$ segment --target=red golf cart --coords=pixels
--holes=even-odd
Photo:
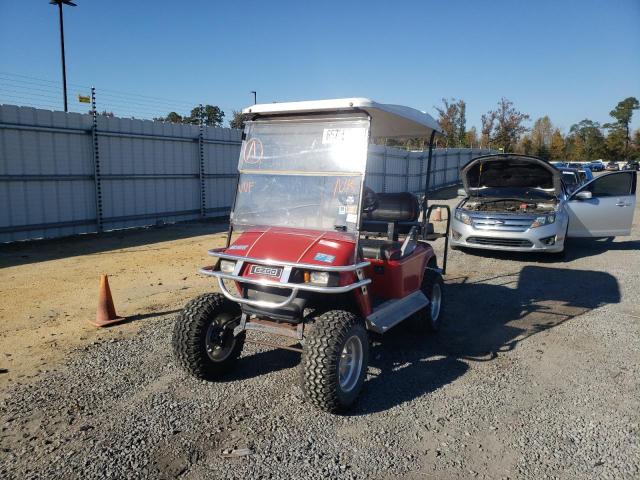
[[[371,138],[426,137],[430,143],[425,188],[427,192],[434,136],[441,129],[431,116],[409,107],[381,104],[360,98],[255,105],[243,111],[251,119],[246,123],[238,167],[239,176],[226,247],[208,251],[217,260],[215,265],[202,268],[200,273],[217,278],[220,293],[208,293],[190,301],[176,319],[172,345],[179,364],[198,378],[216,380],[235,364],[246,341],[281,347],[264,339],[265,335],[245,335],[249,330],[292,338],[295,346],[284,347],[302,352],[303,390],[309,401],[323,410],[333,412],[352,406],[362,387],[367,372],[369,333],[382,334],[405,319],[420,333],[439,329],[443,304],[443,271],[446,266],[447,233],[435,234],[429,220],[426,194],[421,202],[411,193],[375,192],[370,186],[375,184],[375,176],[367,177],[368,146]],[[428,240],[445,239],[444,269],[438,268],[436,257]]]

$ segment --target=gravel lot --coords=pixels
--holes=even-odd
[[[2,398],[0,402],[0,477],[5,478],[457,478],[638,478],[640,474],[640,374],[639,211],[637,207],[633,236],[612,241],[573,241],[565,261],[520,255],[451,252],[447,277],[445,325],[439,335],[416,339],[400,326],[374,345],[366,387],[358,407],[344,417],[319,413],[303,401],[298,382],[298,353],[248,345],[234,374],[222,383],[197,382],[175,367],[170,350],[173,310],[211,285],[194,274],[207,248],[220,243],[222,237],[210,223],[73,240],[20,245],[0,248],[0,308],[4,310],[1,336]],[[112,286],[119,311],[136,316],[133,322],[96,332],[85,323],[94,310],[97,269],[113,272]],[[51,332],[61,336],[51,344]]]

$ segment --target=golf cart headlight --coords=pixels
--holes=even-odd
[[[555,214],[551,214],[549,215],[541,216],[537,217],[531,225],[531,228],[535,228],[551,224],[555,222]]]
[[[465,213],[457,209],[456,209],[454,214],[456,219],[467,225],[471,225],[471,218]]]
[[[220,260],[220,271],[228,274],[233,273],[236,263],[235,261],[224,260]]]
[[[324,286],[328,285],[330,279],[330,275],[329,272],[311,271],[310,274],[310,283],[321,285],[325,285]]]

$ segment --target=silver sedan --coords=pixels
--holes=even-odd
[[[450,244],[454,247],[517,251],[563,252],[567,237],[606,237],[630,234],[635,204],[636,172],[620,172],[604,174],[580,186],[570,193],[563,183],[561,172],[548,163],[536,157],[508,154],[478,157],[465,166],[461,172],[464,187],[463,198],[454,211],[450,233]]]

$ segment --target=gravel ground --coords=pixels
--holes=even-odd
[[[143,318],[137,330],[116,327],[88,344],[74,347],[63,362],[21,384],[6,385],[0,405],[0,478],[399,478],[638,478],[640,474],[639,299],[640,241],[637,210],[633,237],[606,241],[573,242],[565,261],[519,255],[452,252],[446,282],[446,323],[439,335],[416,338],[400,326],[372,346],[370,369],[361,401],[347,416],[321,414],[303,401],[298,382],[299,354],[283,350],[272,350],[248,344],[234,374],[220,384],[194,380],[175,367],[170,350],[173,315]]]

